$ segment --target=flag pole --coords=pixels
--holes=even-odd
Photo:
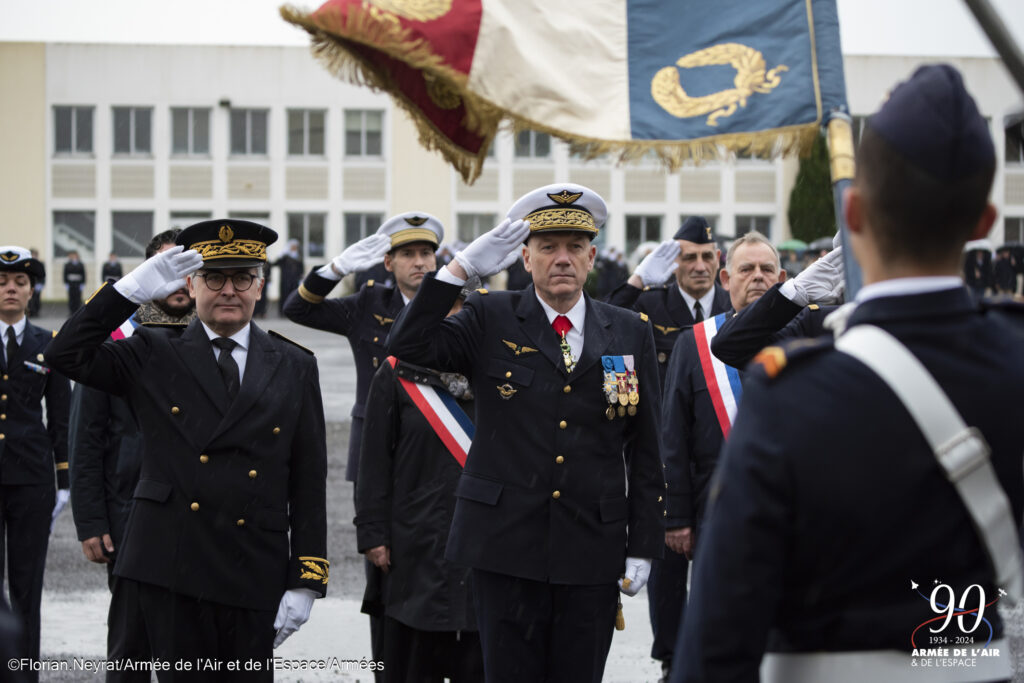
[[[986,34],[1006,68],[1022,92],[1024,92],[1024,56],[999,15],[988,0],[964,0],[966,4],[980,26]]]
[[[843,261],[845,276],[845,300],[851,302],[863,283],[862,272],[850,246],[849,236],[843,209],[843,195],[852,182],[855,168],[853,140],[851,118],[845,112],[833,111],[827,123],[827,139],[829,154],[836,224],[839,230],[843,247]]]

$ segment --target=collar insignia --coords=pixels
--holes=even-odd
[[[671,332],[677,331],[681,328],[677,327],[657,325],[659,324],[653,324],[653,327],[660,331],[663,335],[667,335]]]

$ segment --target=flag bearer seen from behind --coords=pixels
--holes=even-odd
[[[119,587],[134,581],[154,659],[170,661],[205,659],[262,663],[259,673],[219,670],[207,680],[273,680],[265,664],[275,647],[307,620],[314,598],[324,595],[328,578],[325,501],[326,453],[323,413],[316,362],[311,353],[250,323],[255,303],[262,293],[266,246],[278,238],[274,231],[252,222],[225,219],[201,222],[179,233],[177,246],[146,261],[116,283],[101,288],[51,343],[47,359],[77,381],[129,399],[136,413],[144,440],[142,468],[131,514],[115,566]],[[180,336],[166,330],[139,327],[127,340],[104,341],[142,303],[166,296],[186,282],[198,316]]]
[[[887,102],[868,120],[857,151],[856,178],[845,199],[846,222],[865,282],[841,336],[797,341],[762,351],[749,368],[742,404],[712,481],[704,529],[696,554],[692,592],[671,681],[758,680],[773,681],[992,681],[1011,677],[1003,623],[992,602],[1003,604],[999,588],[1019,597],[1021,568],[1017,528],[1024,505],[1022,402],[1018,387],[1024,384],[1024,314],[1017,304],[977,304],[958,276],[964,243],[987,235],[997,213],[988,200],[996,162],[988,127],[953,67],[938,65],[923,67],[893,89]],[[979,651],[965,662],[942,667],[920,650],[939,646]],[[932,603],[984,610],[985,623],[970,631],[976,616],[948,619]]]
[[[591,241],[606,220],[606,203],[589,188],[566,183],[539,188],[517,200],[502,223],[467,246],[435,277],[427,276],[418,295],[397,319],[387,349],[402,360],[471,377],[476,398],[476,432],[456,494],[457,499],[446,558],[472,568],[478,621],[487,681],[561,680],[600,681],[611,640],[619,588],[632,596],[646,583],[651,558],[661,556],[664,543],[664,480],[657,446],[660,412],[660,392],[653,338],[643,315],[591,300],[582,290],[596,253]],[[519,249],[534,283],[523,290],[471,295],[460,313],[445,318],[466,278],[497,273]]]

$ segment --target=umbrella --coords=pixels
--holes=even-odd
[[[994,252],[995,250],[993,244],[987,239],[979,239],[977,240],[968,241],[965,245],[963,250],[964,252],[977,251],[981,251]]]
[[[777,250],[785,250],[800,251],[807,248],[807,243],[798,239],[788,239],[777,245]]]

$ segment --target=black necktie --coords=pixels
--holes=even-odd
[[[699,300],[695,301],[694,308],[694,314],[693,316],[695,323],[699,323],[703,321],[704,317],[701,304]]]
[[[229,338],[222,337],[218,337],[212,340],[212,344],[220,350],[218,361],[218,367],[223,379],[228,393],[229,403],[233,401],[237,394],[240,382],[239,377],[239,368],[232,356],[232,350],[237,346],[237,342]]]
[[[9,367],[19,347],[16,338],[16,334],[13,326],[8,326],[6,334],[7,338],[6,347],[6,359],[8,367]]]

